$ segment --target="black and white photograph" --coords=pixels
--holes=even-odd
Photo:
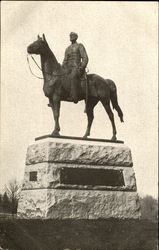
[[[0,250],[158,250],[158,102],[158,1],[1,1],[1,126],[0,203]]]

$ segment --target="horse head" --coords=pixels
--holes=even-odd
[[[38,34],[37,39],[36,41],[35,41],[27,47],[27,52],[30,54],[40,54],[40,55],[44,53],[46,53],[46,51],[48,47],[48,46],[44,33],[42,37],[41,38]]]

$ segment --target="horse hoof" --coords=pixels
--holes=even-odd
[[[117,141],[117,137],[115,136],[114,136],[110,139],[113,141]]]
[[[90,136],[90,133],[87,133],[87,131],[83,137],[83,139],[87,139],[88,136]]]
[[[57,131],[53,131],[51,135],[51,136],[56,137],[60,137],[60,133]]]
[[[87,135],[85,135],[81,138],[86,139],[87,139]]]

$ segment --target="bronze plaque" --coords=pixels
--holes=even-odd
[[[37,181],[37,171],[33,171],[29,173],[29,181]]]
[[[99,169],[73,168],[62,168],[60,172],[60,180],[61,184],[81,185],[101,186],[114,186],[112,187],[121,186],[125,186],[122,170],[104,169]]]

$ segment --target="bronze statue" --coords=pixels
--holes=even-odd
[[[44,82],[43,89],[45,96],[49,97],[49,102],[53,112],[55,122],[55,126],[51,136],[60,136],[59,132],[60,130],[59,122],[60,106],[60,101],[70,101],[70,97],[72,78],[67,70],[59,64],[53,53],[49,47],[44,34],[42,38],[38,36],[38,39],[30,45],[28,46],[27,50],[29,54],[39,54],[41,57],[41,68],[43,75]],[[108,79],[104,79],[98,75],[94,74],[88,74],[87,79],[88,89],[86,86],[86,82],[82,81],[79,83],[78,100],[85,100],[86,104],[86,110],[88,121],[87,128],[85,133],[83,137],[86,138],[90,135],[90,131],[92,123],[94,116],[93,111],[96,104],[100,101],[103,105],[110,119],[112,126],[113,134],[112,139],[113,141],[117,140],[116,136],[117,132],[114,120],[114,116],[110,106],[110,100],[113,107],[117,111],[120,118],[121,122],[123,122],[123,114],[118,104],[117,95],[116,85],[113,81]],[[87,63],[83,65],[85,66]]]
[[[85,73],[85,69],[88,63],[88,57],[85,49],[83,45],[84,44],[78,44],[76,41],[78,37],[78,36],[76,33],[72,32],[70,34],[70,40],[72,44],[66,49],[65,54],[65,58],[64,58],[62,66],[67,69],[68,74],[70,75],[71,89],[70,97],[70,101],[74,101],[74,103],[77,103],[78,101],[79,89],[79,85],[80,77]]]

